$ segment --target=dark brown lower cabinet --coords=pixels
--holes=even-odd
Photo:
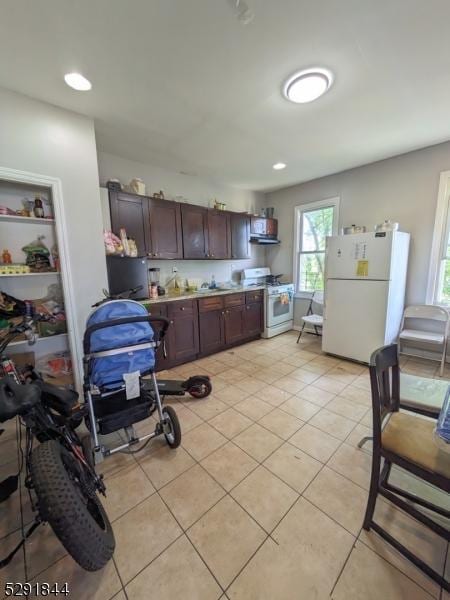
[[[198,317],[197,302],[194,300],[182,300],[169,303],[168,308],[168,317],[170,320],[170,324],[168,332],[168,347],[169,361],[172,365],[195,359],[199,351],[199,340]]]
[[[201,354],[210,354],[222,350],[225,344],[224,319],[224,310],[213,310],[208,312],[201,312],[199,315],[200,348]]]
[[[261,333],[263,326],[263,306],[261,302],[253,303],[245,305],[244,323],[244,334],[249,337]]]
[[[244,338],[244,322],[245,304],[228,308],[225,311],[224,320],[225,338],[225,342],[227,345],[239,342]]]
[[[180,300],[164,303],[150,304],[149,313],[154,316],[165,316],[171,321],[165,343],[167,357],[164,357],[162,348],[157,350],[156,369],[160,371],[193,360],[200,356],[210,355],[230,347],[258,337],[263,330],[263,295],[255,292],[245,294],[238,293],[222,296],[214,296],[193,300]],[[155,324],[154,329],[158,330],[159,326]]]

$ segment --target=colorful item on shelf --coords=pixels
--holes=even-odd
[[[49,250],[42,241],[46,236],[38,236],[38,238],[22,248],[22,250],[27,254],[26,263],[30,268],[31,272],[47,272],[52,270],[49,258],[50,252]]]
[[[34,300],[34,305],[35,313],[51,316],[53,319],[65,321],[64,302],[62,290],[61,286],[58,284],[53,284],[47,287],[47,295],[42,298]]]
[[[0,291],[0,318],[10,319],[16,317],[26,314],[26,306],[24,302],[16,298],[5,293]]]
[[[44,377],[53,377],[57,378],[66,375],[72,375],[72,363],[69,352],[64,351],[52,353],[39,357],[36,361],[36,368]]]
[[[4,249],[2,255],[2,261],[4,265],[8,265],[12,264],[12,258],[10,253],[8,249]]]
[[[9,208],[5,206],[0,206],[0,215],[6,215],[10,216],[15,215],[15,212]]]
[[[41,199],[40,196],[36,196],[34,203],[33,213],[36,218],[44,218],[44,213],[43,204]]]
[[[55,270],[60,273],[60,265],[59,252],[57,244],[56,243],[52,246],[51,250],[51,254]]]
[[[19,211],[22,216],[29,217],[32,215],[33,209],[33,202],[27,198],[23,198],[22,200],[23,210]]]
[[[0,275],[19,275],[26,274],[30,273],[30,268],[28,265],[16,263],[10,264],[0,264]]]

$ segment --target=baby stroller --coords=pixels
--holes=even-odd
[[[132,452],[131,447],[142,442],[148,443],[154,437],[164,435],[168,445],[172,448],[178,447],[181,441],[181,429],[175,410],[170,406],[163,407],[158,382],[155,376],[155,352],[164,338],[170,323],[167,318],[150,316],[144,306],[135,301],[127,299],[106,300],[95,308],[88,319],[84,339],[84,393],[89,412],[86,423],[91,435],[83,440],[85,454],[93,459],[93,464],[100,462],[107,456],[122,451]],[[191,378],[186,382],[165,382],[165,393],[183,394],[192,387],[193,395],[203,389],[206,379],[201,377]],[[157,410],[158,417],[154,431],[140,437],[136,433],[133,425],[149,417]],[[99,435],[105,436],[123,429],[122,440],[114,447],[106,447],[100,440]]]

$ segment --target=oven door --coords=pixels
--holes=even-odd
[[[267,295],[266,325],[268,327],[272,327],[293,319],[293,308],[294,302],[292,293],[288,293],[289,303],[282,303],[282,297],[286,294],[281,294]]]

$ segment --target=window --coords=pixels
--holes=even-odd
[[[295,209],[295,236],[294,275],[296,292],[311,292],[324,289],[324,274],[326,237],[337,233],[339,197],[298,206]]]
[[[429,276],[426,301],[430,304],[438,304],[450,306],[450,171],[441,172],[435,223],[430,260]]]

